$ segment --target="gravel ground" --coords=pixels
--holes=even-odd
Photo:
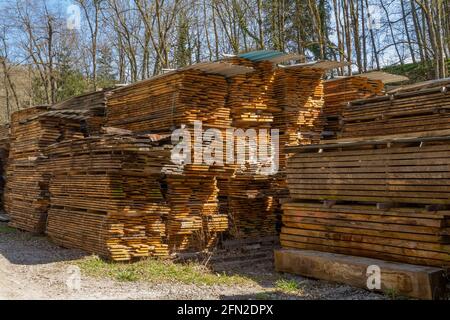
[[[286,279],[294,279],[300,283],[300,289],[294,293],[282,293],[274,284],[275,280],[280,278],[271,265],[252,266],[251,271],[243,269],[238,272],[257,280],[248,284],[203,286],[199,285],[165,282],[159,283],[137,282],[121,282],[105,278],[90,277],[81,274],[80,288],[70,289],[68,285],[74,274],[74,263],[86,255],[81,251],[61,248],[49,242],[47,238],[32,236],[26,233],[16,231],[12,232],[1,231],[4,224],[0,223],[0,299],[385,299],[385,296],[348,286],[286,275]]]

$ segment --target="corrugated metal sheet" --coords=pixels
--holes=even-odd
[[[363,73],[365,74],[360,74],[360,76],[367,77],[368,79],[375,80],[379,80],[386,84],[400,82],[409,80],[409,78],[405,76],[398,75],[392,74],[386,72],[378,71],[372,71],[374,72]]]
[[[342,76],[327,80],[327,82],[337,81],[337,80],[355,77],[363,77],[372,80],[379,80],[386,84],[410,80],[407,77],[398,75],[390,74],[385,72],[377,71],[373,71],[375,72],[371,72],[359,74],[355,74],[351,76]]]
[[[254,69],[250,67],[235,65],[225,62],[204,62],[182,68],[177,71],[189,70],[191,69],[203,71],[203,72],[213,74],[217,74],[221,75],[225,77],[230,77],[242,74],[246,74],[254,71]]]
[[[450,86],[450,78],[443,78],[445,79],[429,80],[431,81],[422,82],[410,85],[402,86],[398,88],[389,91],[388,93],[391,94],[403,92],[421,90],[439,87],[446,87]]]
[[[254,51],[238,55],[239,58],[247,59],[254,62],[267,61],[274,63],[280,63],[291,60],[299,60],[305,57],[303,55],[291,53],[289,54],[274,50],[262,50],[258,51]]]
[[[278,58],[285,55],[285,53],[279,51],[273,50],[261,50],[257,51],[254,51],[238,55],[239,58],[247,59],[255,62],[262,61],[267,61],[271,59]]]
[[[286,68],[305,68],[320,69],[327,70],[348,66],[352,64],[349,62],[328,61],[314,61],[316,62],[311,62],[292,65],[285,66],[281,65],[279,65],[279,67]]]

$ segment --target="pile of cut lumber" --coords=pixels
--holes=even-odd
[[[276,201],[270,189],[272,179],[266,176],[262,176],[245,174],[238,174],[230,178],[220,180],[219,185],[221,196],[221,208],[230,216],[230,227],[227,234],[232,238],[236,239],[249,238],[255,238],[269,236],[275,236],[277,232],[276,228],[277,224]]]
[[[137,132],[170,133],[182,125],[192,125],[194,121],[202,121],[204,126],[210,126],[216,128],[226,128],[231,125],[230,110],[224,106],[227,93],[227,84],[225,76],[203,72],[199,70],[189,69],[190,70],[175,71],[148,79],[134,84],[113,90],[107,102],[107,125]]]
[[[129,260],[150,256],[166,256],[169,248],[165,242],[166,232],[164,221],[169,216],[169,208],[163,196],[159,180],[163,166],[168,164],[170,149],[145,137],[106,135],[98,137],[91,137],[75,140],[69,140],[49,146],[46,151],[49,158],[47,162],[48,171],[52,173],[49,190],[51,195],[48,216],[47,234],[56,243],[64,247],[79,248],[118,261]]]
[[[273,98],[273,94],[276,68],[272,62],[267,61],[253,62],[249,60],[237,57],[225,60],[232,64],[249,67],[252,67],[255,71],[250,73],[234,76],[229,79],[229,95],[227,101],[227,105],[231,111],[231,116],[233,120],[233,126],[244,129],[251,128],[270,128],[274,119],[274,114],[280,111],[276,104],[276,102]]]
[[[41,233],[45,230],[46,214],[48,203],[48,197],[47,193],[48,185],[48,175],[43,171],[42,166],[43,156],[42,149],[49,144],[54,142],[58,134],[53,128],[46,128],[35,116],[48,110],[46,106],[38,106],[36,107],[18,111],[12,114],[11,119],[11,141],[6,176],[7,175],[4,198],[6,211],[9,215],[11,220],[10,225],[20,229],[35,233]],[[28,119],[33,117],[33,121]]]
[[[234,57],[226,60],[230,63],[253,68],[256,71],[242,75],[234,76],[229,79],[229,93],[227,104],[231,111],[232,122],[234,127],[244,130],[253,130],[260,139],[264,133],[266,134],[267,152],[265,159],[261,157],[253,158],[254,154],[250,149],[250,139],[235,139],[235,150],[245,150],[245,163],[238,166],[234,175],[219,179],[220,199],[221,212],[228,215],[230,219],[230,225],[227,236],[235,239],[263,237],[267,235],[275,235],[276,218],[274,200],[269,191],[271,177],[267,175],[272,166],[271,158],[275,155],[271,147],[270,129],[273,128],[275,115],[281,111],[274,96],[275,77],[277,68],[271,61],[263,61],[255,62],[242,58]]]
[[[170,208],[170,213],[167,220],[167,230],[169,247],[171,251],[178,252],[189,250],[192,251],[202,251],[206,249],[211,249],[216,243],[218,233],[228,230],[228,216],[219,214],[217,178],[213,176],[195,174],[193,175],[186,174],[180,175],[169,175],[165,180],[167,184],[167,198]]]
[[[57,142],[68,139],[80,139],[86,135],[86,129],[83,125],[84,116],[65,110],[48,110],[48,106],[38,106],[13,113],[11,123],[11,142],[7,170],[7,180],[5,194],[5,208],[11,218],[10,224],[14,227],[35,233],[44,233],[49,199],[48,186],[50,175],[46,163],[46,147]]]
[[[290,159],[288,167],[288,183],[292,199],[311,200],[330,200],[380,202],[420,204],[441,204],[450,205],[450,190],[448,180],[450,176],[450,141],[437,137],[422,139],[385,140],[350,143],[340,143],[325,145],[317,145],[305,148]]]
[[[109,88],[80,95],[63,101],[52,106],[51,109],[56,111],[71,112],[84,117],[84,124],[88,134],[93,135],[100,133],[105,121],[105,116],[107,99],[110,93],[113,88]]]
[[[375,258],[429,266],[450,266],[450,242],[449,235],[450,211],[444,210],[419,208],[404,206],[382,209],[378,209],[373,205],[361,205],[347,204],[328,206],[318,203],[296,202],[284,204],[283,225],[281,236],[282,247],[322,251]]]
[[[387,137],[363,141],[348,141],[291,148],[289,150],[296,153],[288,162],[288,184],[291,200],[283,205],[283,227],[280,241],[284,247],[332,252],[429,266],[450,267],[449,213],[450,191],[448,180],[450,176],[450,136],[438,136],[424,137],[418,132],[416,137]]]
[[[375,136],[390,135],[397,136],[401,134],[415,136],[419,133],[430,136],[437,135],[448,134],[450,127],[450,95],[448,91],[450,88],[450,80],[428,83],[422,87],[416,85],[413,89],[407,87],[403,90],[399,89],[385,96],[362,100],[352,101],[343,114],[343,124],[342,131],[338,136],[342,139],[369,138]]]
[[[293,145],[317,143],[320,141],[320,135],[323,130],[325,122],[323,117],[324,95],[323,80],[324,70],[300,66],[281,68],[277,70],[275,85],[275,98],[279,107],[282,112],[277,113],[273,127],[275,129],[279,129],[281,137],[280,145]]]
[[[382,95],[384,90],[384,85],[382,81],[369,79],[363,76],[349,76],[351,77],[346,77],[329,80],[324,82],[324,95],[325,103],[323,111],[326,122],[323,135],[325,139],[335,139],[337,134],[340,130],[340,119],[349,102],[360,99]]]
[[[9,124],[7,125],[0,126],[0,210],[2,210],[4,206],[4,192],[6,177],[6,167],[9,154],[10,142],[10,128]]]

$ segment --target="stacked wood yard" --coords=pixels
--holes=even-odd
[[[322,251],[375,258],[421,265],[436,266],[448,266],[450,262],[449,226],[450,218],[450,210],[434,210],[429,208],[401,206],[383,209],[377,209],[375,205],[363,204],[345,204],[326,206],[320,203],[308,202],[292,202],[284,205],[283,226],[281,237],[282,247]]]
[[[447,180],[449,174],[448,167],[448,156],[450,152],[450,145],[447,140],[442,140],[438,138],[420,138],[400,140],[386,140],[355,143],[339,143],[327,145],[317,145],[298,153],[290,159],[288,171],[288,183],[292,199],[317,200],[329,200],[402,203],[433,204],[450,204],[450,189]]]
[[[50,175],[46,167],[46,157],[45,148],[54,143],[69,139],[79,139],[84,137],[88,134],[85,122],[91,117],[75,110],[49,110],[49,106],[38,106],[13,113],[11,121],[11,138],[7,169],[7,180],[5,188],[5,209],[11,219],[11,226],[35,233],[44,233],[49,201],[48,186]]]
[[[199,251],[210,248],[218,241],[217,233],[228,229],[228,216],[219,214],[217,178],[226,179],[235,172],[233,166],[195,163],[195,148],[200,147],[201,154],[209,142],[203,141],[199,144],[193,135],[195,121],[201,122],[203,129],[213,128],[224,130],[231,127],[230,108],[225,104],[228,93],[227,77],[238,77],[254,70],[245,66],[238,66],[220,62],[195,65],[152,78],[133,85],[113,90],[107,100],[107,125],[128,130],[134,133],[142,133],[147,132],[165,134],[185,126],[185,130],[191,135],[191,164],[182,165],[182,170],[166,171],[164,181],[166,196],[170,210],[167,220],[167,237],[169,248],[174,252],[189,250]],[[221,135],[225,137],[225,130]]]
[[[256,159],[250,160],[253,155],[249,147],[250,138],[239,139],[235,142],[238,149],[240,145],[245,147],[245,163],[238,167],[234,175],[219,180],[222,213],[230,216],[230,226],[228,232],[228,236],[233,239],[254,238],[276,235],[276,206],[274,197],[270,192],[270,186],[272,178],[269,173],[271,169],[270,159],[273,154],[270,128],[274,128],[274,119],[276,114],[281,111],[274,96],[274,86],[277,67],[270,60],[254,61],[239,57],[234,57],[226,61],[236,65],[250,67],[256,71],[247,74],[234,76],[229,79],[229,93],[226,103],[231,112],[232,125],[239,129],[253,131],[260,137],[264,135],[267,142],[266,148],[267,154],[264,160],[256,154]],[[260,129],[268,131],[263,133]]]
[[[48,203],[48,197],[47,193],[48,185],[48,176],[42,169],[43,156],[42,149],[49,144],[54,142],[58,134],[53,128],[48,128],[40,121],[35,116],[47,110],[46,106],[39,106],[13,113],[11,119],[11,141],[10,150],[7,168],[7,179],[4,197],[6,211],[9,215],[11,220],[10,225],[14,227],[35,233],[42,233],[45,229],[46,214]],[[28,119],[33,117],[33,121]]]
[[[201,251],[212,248],[217,242],[218,234],[228,229],[228,217],[219,214],[217,199],[218,192],[216,178],[213,174],[200,175],[184,166],[176,166],[170,162],[171,142],[164,136],[141,136],[123,133],[110,135],[95,136],[76,140],[69,140],[49,146],[46,151],[48,155],[47,167],[52,177],[50,181],[50,209],[48,213],[47,233],[54,242],[63,246],[78,248],[118,261],[150,256],[167,256],[171,253],[186,251]]]
[[[167,198],[170,208],[170,212],[168,216],[167,223],[168,244],[172,252],[191,251],[202,251],[206,249],[210,249],[217,244],[218,238],[218,233],[228,230],[228,216],[219,214],[217,178],[214,176],[200,176],[197,174],[190,176],[185,172],[180,175],[169,175],[165,180],[167,184]]]
[[[277,235],[277,230],[276,201],[270,189],[270,182],[266,176],[253,176],[242,174],[238,174],[227,180],[221,180],[219,186],[221,194],[226,198],[222,199],[224,210],[230,217],[230,228],[227,233],[234,239],[250,238],[254,238]]]
[[[384,90],[384,83],[380,80],[372,80],[362,75],[360,76],[356,76],[339,78],[326,81],[324,83],[325,104],[323,110],[326,120],[326,124],[324,128],[324,139],[335,139],[337,134],[340,130],[340,119],[349,102],[355,100],[382,95]]]
[[[405,269],[414,270],[406,265],[391,265],[391,272],[415,284],[408,287],[391,277],[385,278],[385,282],[407,295],[426,299],[442,296],[445,285],[443,277],[444,270],[450,268],[450,209],[450,186],[448,182],[450,175],[450,137],[445,121],[440,121],[441,116],[445,119],[445,107],[450,101],[447,91],[448,81],[440,81],[396,91],[386,98],[371,98],[351,103],[344,112],[344,126],[340,136],[344,139],[313,145],[288,148],[296,154],[289,159],[287,172],[290,201],[283,205],[283,225],[280,238],[283,248],[276,255],[277,269],[328,279],[327,274],[310,270],[315,262],[308,252],[327,252],[332,254],[322,255],[322,264],[346,262],[351,269],[365,263],[341,255],[371,258],[370,264],[383,264],[385,260],[416,265],[414,271],[406,276]],[[362,277],[356,274],[343,281],[353,282]],[[428,116],[436,120],[431,125],[424,121]],[[306,264],[297,264],[297,259],[302,259]]]

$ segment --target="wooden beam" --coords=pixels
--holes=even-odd
[[[280,249],[275,251],[275,267],[278,272],[286,272],[323,280],[342,283],[366,289],[368,289],[367,284],[368,279],[367,272],[369,266],[379,266],[381,273],[381,286],[380,290],[374,290],[384,292],[393,291],[398,295],[421,299],[440,299],[444,297],[446,288],[446,280],[444,276],[444,270],[437,268],[406,264],[389,262],[382,260],[359,257],[315,251],[292,249]]]

